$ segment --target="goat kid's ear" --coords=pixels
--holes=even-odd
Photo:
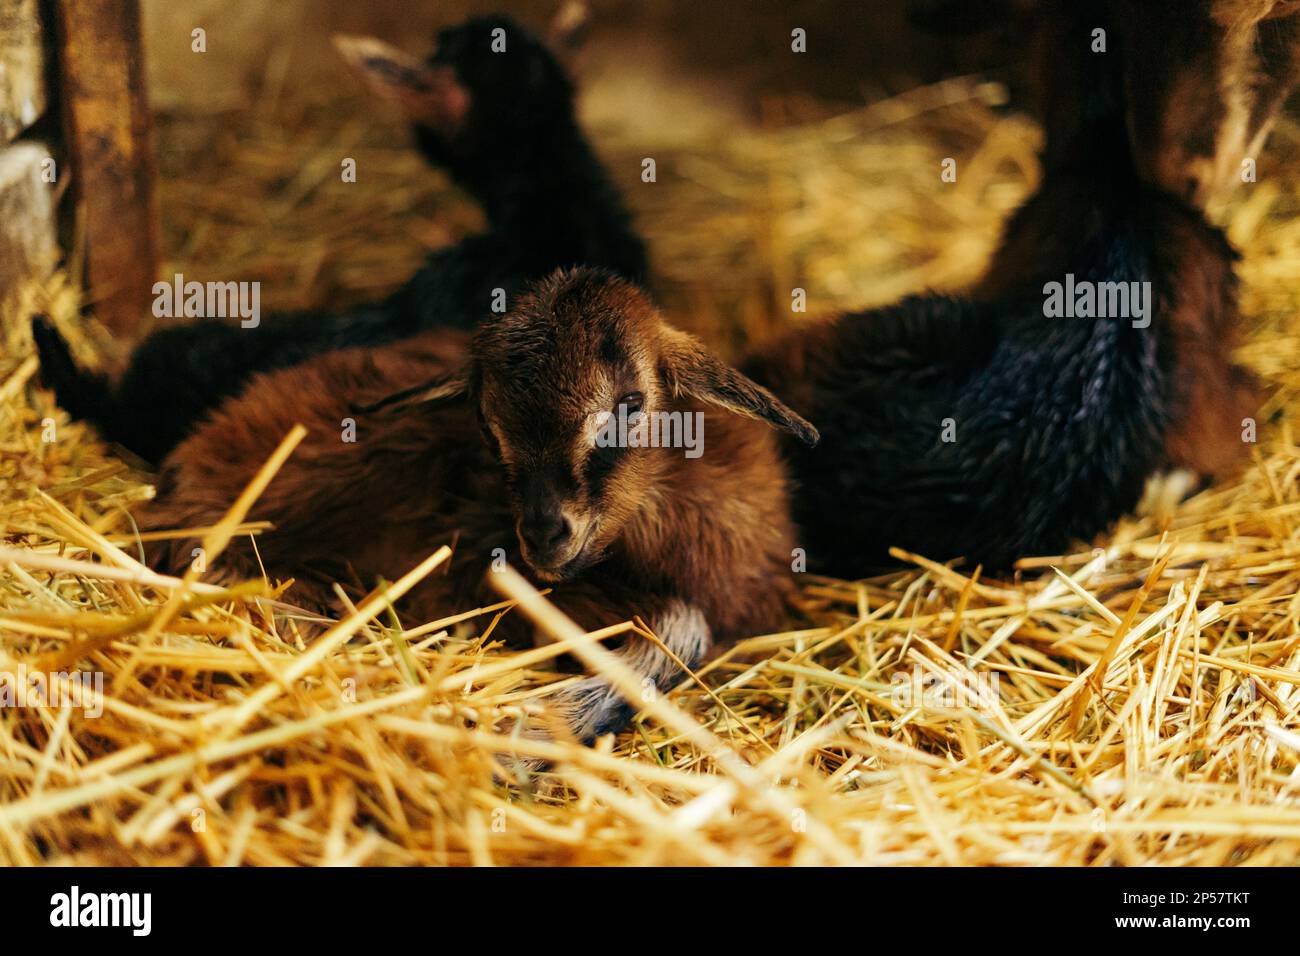
[[[669,330],[663,357],[663,372],[668,386],[675,394],[688,396],[727,409],[743,416],[767,422],[792,434],[809,446],[817,445],[820,436],[815,427],[787,406],[771,392],[707,352],[701,343],[692,336],[676,330]]]
[[[361,413],[401,410],[421,405],[438,404],[464,399],[470,395],[472,377],[468,368],[462,368],[438,376],[412,387],[397,392],[375,402],[354,407],[354,412]]]
[[[368,87],[381,98],[399,106],[411,121],[442,130],[452,130],[461,123],[469,105],[469,93],[457,82],[451,67],[430,65],[419,58],[374,37],[337,34],[332,39],[343,58],[365,81]]]
[[[547,28],[546,37],[548,45],[559,54],[567,54],[575,52],[585,41],[590,25],[591,15],[587,3],[582,0],[564,0]]]

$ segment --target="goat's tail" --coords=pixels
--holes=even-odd
[[[41,366],[41,378],[45,385],[54,391],[59,405],[73,417],[96,423],[110,439],[117,430],[119,411],[112,386],[106,376],[85,370],[77,365],[68,344],[47,316],[39,314],[32,319],[32,333]]]

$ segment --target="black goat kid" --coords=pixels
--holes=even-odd
[[[98,424],[106,436],[151,462],[159,460],[224,399],[239,393],[254,374],[297,364],[314,355],[344,347],[380,345],[438,326],[470,328],[491,311],[498,288],[510,299],[526,284],[564,266],[596,265],[635,281],[644,278],[645,253],[619,197],[575,120],[572,86],[556,58],[538,38],[507,18],[475,18],[440,32],[435,56],[424,62],[370,39],[340,38],[339,48],[379,94],[399,104],[413,121],[419,149],[479,200],[487,216],[488,231],[437,253],[396,293],[382,301],[337,313],[298,313],[269,317],[254,329],[211,319],[161,330],[144,340],[118,381],[77,368],[63,339],[48,322],[39,319],[33,328],[45,379],[67,412]]]
[[[1052,99],[1043,183],[1012,220],[989,275],[970,298],[919,295],[882,310],[842,316],[788,336],[752,359],[745,371],[819,426],[823,440],[815,450],[788,445],[798,491],[792,500],[812,568],[853,578],[889,562],[887,548],[896,545],[940,560],[959,556],[1003,569],[1026,554],[1049,554],[1097,534],[1137,503],[1149,475],[1171,460],[1213,472],[1241,454],[1243,418],[1254,413],[1252,383],[1226,355],[1237,320],[1233,250],[1192,204],[1145,181],[1131,147],[1123,53],[1091,54],[1092,20],[1064,16],[1053,22]]]

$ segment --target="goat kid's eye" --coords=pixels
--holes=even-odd
[[[639,392],[631,392],[621,397],[618,401],[615,409],[616,413],[621,410],[629,417],[640,412],[642,409],[644,398],[643,394]]]

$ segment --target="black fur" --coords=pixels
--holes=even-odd
[[[1181,294],[1167,261],[1169,232],[1183,229],[1205,238],[1205,245],[1230,259],[1227,243],[1192,209],[1139,183],[1130,158],[1114,55],[1062,67],[1069,83],[1084,87],[1066,121],[1049,128],[1045,181],[1008,226],[1003,246],[1024,256],[998,256],[995,268],[1019,270],[987,284],[999,294],[984,300],[921,295],[877,311],[848,315],[780,342],[751,361],[745,370],[818,426],[823,440],[816,449],[785,441],[796,479],[795,515],[812,569],[854,578],[890,562],[886,549],[895,545],[940,560],[958,556],[1003,569],[1023,555],[1053,553],[1098,533],[1137,503],[1147,477],[1162,463],[1174,384],[1169,305]],[[1048,318],[1044,314],[1044,281],[1064,281],[1066,272],[1094,282],[1151,282],[1150,327],[1136,329],[1129,319]],[[955,441],[944,441],[947,419],[955,430]]]
[[[494,289],[503,288],[510,299],[527,283],[561,267],[596,264],[638,282],[645,277],[645,252],[617,193],[576,122],[571,85],[544,44],[507,18],[476,18],[440,32],[434,63],[451,65],[471,97],[466,122],[454,138],[417,125],[416,142],[429,160],[443,167],[484,206],[489,231],[436,254],[396,293],[382,301],[337,313],[310,312],[266,317],[258,328],[247,329],[215,319],[164,329],[148,337],[133,354],[130,365],[114,387],[106,378],[78,370],[52,326],[42,326],[35,335],[44,379],[70,414],[96,422],[107,436],[149,461],[160,461],[210,409],[240,391],[253,374],[298,363],[313,355],[342,347],[378,345],[436,326],[471,328],[491,310]],[[507,53],[490,52],[491,31],[499,27],[507,30]]]
[[[985,305],[938,297],[909,299],[883,311],[846,316],[806,359],[815,390],[801,404],[799,387],[757,364],[748,370],[818,425],[823,441],[813,450],[787,441],[796,482],[795,516],[813,568],[852,577],[888,561],[885,550],[894,544],[938,559],[961,556],[1003,568],[1023,554],[1055,552],[1077,538],[1089,538],[1135,504],[1148,474],[1160,462],[1167,412],[1168,375],[1160,326],[1136,330],[1124,319],[1043,318],[1041,291],[1014,302]],[[1139,281],[1151,277],[1144,248],[1131,226],[1099,238],[1095,259],[1076,274],[1097,281]],[[944,435],[948,419],[956,435]]]

